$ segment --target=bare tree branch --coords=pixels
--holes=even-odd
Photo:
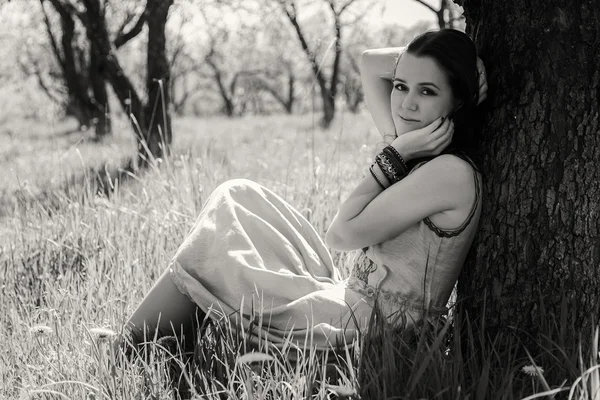
[[[118,37],[122,35],[127,25],[133,20],[135,16],[135,12],[128,12],[125,17],[123,21],[119,27],[116,32],[117,32],[116,37]]]
[[[368,16],[368,12],[362,12],[355,15],[355,18],[346,21],[341,23],[342,27],[355,25],[357,24]],[[366,7],[368,9],[374,7],[378,2],[378,0],[371,0]]]
[[[425,0],[414,0],[417,2],[422,5],[426,7],[431,11],[437,14],[439,10],[437,10],[432,6],[424,1]]]
[[[339,68],[341,60],[342,51],[341,34],[342,32],[340,20],[341,12],[336,12],[333,2],[329,0],[330,7],[333,13],[334,19],[335,41],[335,55],[329,85],[329,89],[331,93],[331,97],[335,99],[337,92],[337,85],[339,77]],[[355,0],[349,0],[343,8],[344,10],[347,5],[351,4]]]
[[[147,6],[139,17],[135,24],[128,32],[124,32],[125,27],[129,21],[133,20],[133,14],[128,14],[125,21],[120,28],[114,41],[114,45],[117,49],[119,48],[138,35],[142,30],[147,18],[151,11],[149,7]]]
[[[297,20],[297,14],[295,4],[293,1],[280,0],[283,9],[290,22],[294,28],[303,50],[307,56],[311,65],[315,77],[321,88],[326,88],[326,81],[318,65],[315,55],[310,49],[306,40],[305,35]]]
[[[446,24],[444,20],[444,11],[447,7],[447,0],[442,0],[441,3],[440,9],[436,10],[434,7],[427,3],[423,0],[415,0],[415,1],[424,6],[434,13],[435,13],[438,20],[438,24],[440,28],[444,28]]]
[[[52,31],[51,27],[51,23],[48,15],[45,9],[44,4],[44,0],[40,0],[40,3],[44,18],[45,25],[46,29],[50,42],[52,48],[59,64],[64,71],[64,60],[61,54],[61,51],[59,47],[56,39]]]
[[[236,72],[229,86],[229,91],[232,98],[234,95],[237,84],[238,79],[242,77],[245,77],[260,74],[264,72],[265,71],[261,69],[258,69],[254,70],[245,70]]]
[[[22,70],[25,74],[30,75],[33,73],[36,77],[39,85],[42,90],[48,97],[52,101],[60,105],[64,105],[65,102],[54,94],[44,79],[41,71],[39,67],[35,61],[30,57],[28,57],[32,67],[33,67],[33,71],[31,71],[27,64],[25,64],[21,59],[17,60]]]
[[[344,4],[343,4],[341,8],[337,11],[337,15],[340,16],[344,13],[344,11],[354,3],[355,3],[356,0],[349,0]],[[332,3],[332,0],[329,0],[330,3]],[[334,8],[332,4],[332,9]]]
[[[233,105],[233,100],[230,93],[227,90],[223,81],[222,75],[220,70],[214,62],[212,58],[214,50],[211,46],[211,51],[207,57],[206,61],[213,71],[216,82],[220,93],[224,103],[224,108],[227,116],[233,116],[234,112]]]
[[[209,75],[203,73],[199,73],[203,68],[206,64],[204,63],[199,62],[192,65],[187,68],[177,71],[172,74],[172,79],[175,79],[183,77],[191,73],[196,73],[196,76],[200,78],[209,78]]]
[[[254,82],[258,88],[264,90],[270,94],[275,100],[283,106],[287,113],[291,113],[293,105],[295,99],[294,95],[294,91],[295,77],[292,72],[291,68],[288,68],[288,93],[287,98],[284,98],[281,93],[281,89],[278,87],[272,84],[268,78],[269,75],[267,71],[264,76],[256,76]]]
[[[184,90],[178,101],[173,96],[172,102],[175,113],[181,114],[183,108],[190,98],[199,91],[208,89],[209,87],[206,82],[197,82],[195,86],[190,89]]]

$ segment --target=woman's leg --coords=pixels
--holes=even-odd
[[[151,341],[154,337],[175,336],[186,341],[188,346],[194,343],[197,328],[201,325],[205,315],[196,304],[178,290],[169,275],[169,269],[166,269],[144,298],[132,315],[126,325],[126,329],[132,334],[135,345],[145,341]]]

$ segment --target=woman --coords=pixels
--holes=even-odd
[[[467,126],[475,107],[486,94],[485,78],[478,73],[478,60],[474,45],[467,35],[459,31],[447,29],[420,35],[405,48],[365,51],[361,61],[361,75],[367,104],[379,131],[392,141],[376,158],[358,185],[341,206],[325,237],[328,246],[340,250],[359,250],[350,279],[342,280],[324,243],[306,219],[273,192],[249,180],[232,180],[220,185],[207,200],[196,222],[166,270],[140,304],[126,325],[138,342],[146,328],[148,337],[173,334],[184,335],[194,330],[194,320],[207,315],[214,319],[224,315],[241,327],[253,330],[253,339],[281,347],[286,343],[323,349],[349,341],[366,328],[376,303],[385,317],[408,328],[421,319],[442,315],[475,233],[481,209],[480,195],[481,177],[469,155],[475,146]]]

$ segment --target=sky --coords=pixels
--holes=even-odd
[[[395,22],[406,27],[413,25],[420,20],[432,21],[433,22],[436,20],[435,15],[426,7],[413,0],[380,0],[385,3],[385,11],[382,16],[382,19],[386,22]],[[438,0],[424,0],[435,8],[439,8],[440,1]]]

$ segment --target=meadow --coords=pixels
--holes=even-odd
[[[249,353],[243,336],[226,326],[211,328],[192,356],[183,355],[177,345],[166,341],[148,347],[130,361],[113,351],[110,341],[164,268],[192,225],[206,197],[219,183],[232,178],[249,178],[273,189],[306,216],[320,234],[324,234],[342,199],[348,194],[382,141],[367,114],[340,114],[329,131],[320,130],[316,115],[175,119],[172,156],[154,162],[149,170],[111,183],[115,189],[110,197],[97,192],[95,176],[117,167],[136,151],[127,121],[115,121],[115,136],[99,144],[67,122],[46,123],[22,121],[0,132],[3,145],[0,149],[0,248],[1,287],[0,294],[0,399],[162,399],[179,398],[214,399],[388,398],[493,399],[540,398],[554,393],[571,398],[599,400],[597,349],[576,359],[572,353],[555,356],[557,365],[569,360],[573,365],[565,380],[553,381],[549,376],[560,376],[560,367],[535,363],[539,355],[518,359],[514,342],[499,340],[491,347],[472,348],[472,358],[462,358],[457,323],[446,325],[408,345],[392,333],[380,328],[339,354],[325,356],[306,351],[295,363],[266,352]],[[334,259],[347,275],[348,256],[333,251]],[[471,336],[462,343],[475,344]]]

